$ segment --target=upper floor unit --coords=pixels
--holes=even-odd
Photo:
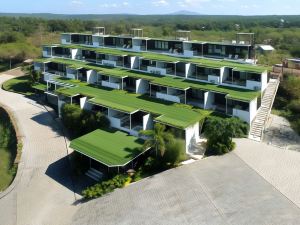
[[[74,60],[82,61],[104,66],[124,68],[127,69],[151,74],[165,76],[172,76],[200,82],[210,83],[220,85],[240,88],[258,91],[264,91],[268,82],[268,71],[266,67],[249,64],[234,62],[222,59],[212,59],[189,57],[181,57],[157,53],[128,51],[123,49],[107,48],[93,48],[76,44],[72,45],[59,45],[43,46],[43,57],[50,58],[66,58]]]
[[[169,54],[172,55],[190,57],[201,57],[225,59],[236,61],[241,61],[249,63],[255,63],[255,50],[254,33],[238,33],[235,39],[230,41],[215,42],[197,41],[190,40],[190,32],[181,30],[176,32],[176,37],[172,40],[143,37],[143,29],[132,29],[132,34],[128,35],[109,35],[105,34],[105,28],[101,27],[97,27],[94,32],[88,33],[63,33],[61,36],[61,44],[77,44],[90,47],[102,47],[123,49],[123,50],[140,52],[141,51],[145,51]]]

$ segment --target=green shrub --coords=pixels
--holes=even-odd
[[[108,128],[109,126],[109,121],[105,115],[104,115],[99,112],[95,113],[90,111],[84,110],[81,109],[78,105],[70,104],[64,104],[62,108],[61,113],[63,123],[65,126],[69,131],[74,138],[78,137],[93,131],[100,128]]]
[[[129,176],[120,174],[121,175],[117,175],[111,179],[94,185],[90,187],[89,187],[82,192],[83,197],[89,199],[100,197],[104,195],[113,191],[114,189],[119,188],[123,188],[125,184],[128,180],[128,177]]]
[[[231,151],[235,148],[235,144],[232,140],[232,138],[239,138],[244,137],[248,135],[249,129],[249,125],[237,118],[229,118],[225,119],[221,118],[214,117],[206,119],[208,120],[205,123],[204,133],[207,138],[207,146],[206,155],[221,155],[227,153]]]
[[[299,114],[300,116],[300,99],[295,99],[297,100],[292,100],[288,105],[288,109],[294,113],[295,114]]]

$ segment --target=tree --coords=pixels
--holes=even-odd
[[[34,70],[34,66],[32,65],[28,65],[30,66],[26,66],[22,67],[22,71],[24,71],[26,75],[28,75],[30,78],[31,83],[38,83],[41,77],[41,72],[39,71]]]
[[[166,148],[166,144],[174,141],[174,137],[172,134],[165,132],[166,127],[164,125],[157,123],[156,123],[153,130],[144,130],[139,133],[147,137],[147,139],[144,144],[144,148],[146,149],[150,147],[155,149],[156,155],[157,156],[159,151],[161,157],[163,157],[165,153]]]
[[[234,138],[242,137],[248,134],[249,129],[249,125],[237,118],[221,119],[223,118],[210,118],[206,121],[205,128],[205,135],[207,138],[207,146],[206,155],[221,155],[227,153],[231,151],[235,148],[235,143],[231,139]]]
[[[90,111],[84,110],[81,109],[78,105],[70,104],[64,104],[61,111],[62,119],[63,123],[68,130],[69,130],[73,137],[78,137],[82,135],[86,134],[100,128],[106,128],[110,126],[109,121],[106,116],[99,112],[95,113]]]

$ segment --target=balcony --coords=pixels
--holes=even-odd
[[[101,85],[105,87],[109,87],[110,88],[119,90],[123,88],[122,87],[121,83],[117,82],[102,81],[101,80]]]

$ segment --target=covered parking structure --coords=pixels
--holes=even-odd
[[[133,136],[131,136],[124,132],[118,131],[107,131],[98,129],[79,138],[75,139],[71,142],[70,147],[76,151],[86,156],[90,159],[90,167],[92,167],[92,161],[95,161],[107,167],[108,171],[113,168],[117,168],[119,173],[120,168],[124,169],[128,168],[132,168],[134,165],[133,161],[150,149],[144,149],[143,146],[144,140]]]

